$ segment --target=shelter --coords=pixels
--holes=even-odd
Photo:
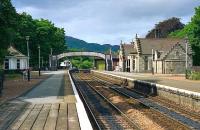
[[[24,70],[28,68],[28,57],[23,54],[12,46],[10,46],[7,51],[8,51],[8,55],[6,57],[5,55],[4,65],[4,69],[7,70]]]

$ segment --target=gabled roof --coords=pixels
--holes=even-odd
[[[142,38],[138,38],[138,42],[140,43],[138,43],[140,47],[140,52],[138,53],[143,54],[152,54],[152,48],[155,52],[155,50],[166,52],[168,52],[175,44],[184,42],[184,40],[183,39],[173,38],[157,38],[159,39],[153,38],[148,38],[150,39]]]
[[[186,46],[185,42],[180,42],[178,43],[173,46],[172,47],[170,50],[161,55],[160,59],[162,60],[162,59],[166,58],[169,53],[175,49],[173,48],[177,48],[175,47],[180,46],[185,54],[186,52]],[[187,53],[189,55],[193,54],[192,53],[192,50],[190,44],[188,44]]]
[[[122,44],[123,50],[124,48],[125,56],[129,56],[127,55],[131,54],[137,53],[137,51],[135,47],[134,48],[135,44],[134,46],[135,43],[130,43],[132,44]]]
[[[8,51],[8,56],[22,57],[26,57],[27,56],[23,54],[12,46],[11,46],[7,49]]]

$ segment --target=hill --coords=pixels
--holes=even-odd
[[[103,44],[103,45],[96,43],[89,43],[85,41],[75,38],[68,36],[65,37],[66,43],[69,49],[75,49],[87,51],[101,52],[103,53],[107,51],[108,51],[111,47],[112,51],[117,52],[119,50],[119,46],[117,45]]]

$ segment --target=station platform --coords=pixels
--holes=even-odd
[[[153,75],[151,74],[131,73],[124,72],[104,71],[100,71],[92,70],[92,74],[93,73],[102,77],[106,77],[111,80],[116,79],[122,83],[126,80],[127,82],[128,80],[128,87],[137,91],[143,93],[150,95],[159,96],[168,100],[170,100],[177,104],[177,105],[181,105],[182,107],[186,107],[192,110],[199,112],[200,110],[200,81],[196,81],[188,80],[185,79],[184,75],[167,75],[157,74]]]
[[[4,103],[0,105],[0,129],[3,130],[9,129],[10,130],[32,130],[30,129],[37,130],[93,130],[82,102],[77,92],[73,82],[68,72],[66,71],[59,71],[61,72],[56,72],[49,78],[37,86],[32,90],[31,90],[26,94],[22,96]]]
[[[130,78],[136,80],[146,81],[147,82],[159,84],[176,88],[190,91],[200,93],[200,81],[189,80],[185,79],[185,75],[179,74],[175,75],[169,74],[155,74],[153,75],[149,73],[136,73],[124,72],[106,71],[100,71],[98,72],[102,72],[106,74],[113,74],[113,75],[125,77]]]

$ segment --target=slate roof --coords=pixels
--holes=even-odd
[[[176,38],[156,38],[158,39],[152,38],[136,38],[136,42],[135,43],[131,42],[131,44],[122,44],[122,46],[124,50],[125,56],[131,55],[132,54],[136,54],[138,53],[144,55],[150,55],[152,54],[152,50],[162,52],[161,55],[161,59],[165,57],[174,47],[174,46],[179,45],[185,50],[186,48],[185,41],[184,39]],[[188,44],[188,54],[190,55],[192,54],[192,50],[190,44]],[[137,49],[133,46],[136,44],[137,44]]]
[[[153,38],[149,39],[143,38],[138,38],[140,49],[141,47],[140,53],[143,54],[152,54],[152,48],[155,52],[155,50],[164,51],[164,52],[169,51],[172,47],[173,46],[179,42],[180,42],[184,41],[182,39],[166,38],[161,38],[157,39]]]
[[[134,44],[133,43],[131,44],[122,44],[123,48],[124,48],[125,56],[128,56],[130,54],[137,53],[137,51],[135,47],[134,49]]]
[[[7,49],[8,51],[8,56],[22,57],[26,57],[27,56],[23,54],[12,46],[11,46]]]
[[[165,56],[175,47],[173,46],[180,45],[185,51],[186,47],[184,39],[174,38],[161,38],[157,39],[153,38],[149,39],[143,38],[138,38],[138,43],[140,50],[139,48],[140,52],[138,53],[142,54],[146,54],[148,55],[152,54],[152,48],[154,51],[158,50],[156,51],[161,51],[163,52],[161,56],[161,59],[165,57]],[[188,44],[188,54],[192,54],[192,50],[190,44]]]

